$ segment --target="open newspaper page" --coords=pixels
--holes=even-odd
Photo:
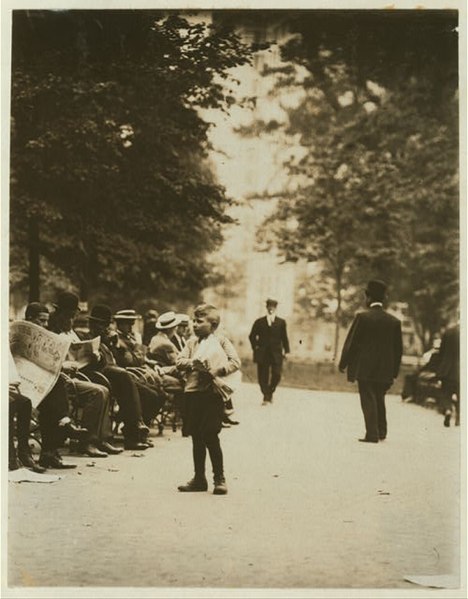
[[[98,336],[91,340],[87,340],[80,342],[74,342],[70,345],[69,352],[69,357],[78,363],[78,368],[80,369],[86,366],[91,363],[93,356],[99,351],[100,341],[100,337]]]
[[[61,371],[62,364],[67,354],[70,344],[69,340],[30,322],[22,321],[15,321],[10,326],[10,350],[13,357],[20,386],[20,392],[31,400],[33,407],[36,407],[49,392],[55,384]]]

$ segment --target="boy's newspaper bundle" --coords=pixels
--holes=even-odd
[[[91,361],[93,353],[97,352],[100,338],[71,344],[68,338],[58,335],[35,324],[25,321],[15,321],[10,326],[10,351],[13,359],[10,363],[10,384],[19,384],[19,391],[31,400],[33,407],[37,407],[42,400],[50,391],[57,381],[64,361],[67,357],[77,362],[77,367],[82,368]]]
[[[228,358],[218,338],[213,333],[206,338],[200,341],[199,345],[194,354],[193,359],[202,362],[207,370],[211,369],[215,370],[228,367]],[[240,385],[242,375],[240,369],[233,373],[223,376],[217,376],[213,378],[213,384],[215,388],[221,395],[224,401],[227,401],[229,398]]]

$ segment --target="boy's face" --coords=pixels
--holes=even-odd
[[[195,335],[200,338],[207,336],[212,332],[213,328],[213,324],[209,321],[207,315],[203,316],[195,316],[193,323],[193,327]]]

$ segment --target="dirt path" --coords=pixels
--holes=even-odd
[[[280,389],[273,406],[261,407],[256,386],[245,384],[236,401],[239,426],[222,431],[229,494],[224,497],[208,493],[180,494],[175,486],[191,477],[191,441],[169,431],[140,457],[134,457],[131,452],[97,461],[95,467],[87,467],[88,458],[73,458],[81,465],[56,484],[9,484],[9,586],[23,586],[299,588],[363,588],[416,589],[403,579],[406,574],[458,574],[460,461],[460,428],[444,429],[441,418],[433,411],[402,403],[397,397],[388,397],[389,438],[379,445],[357,443],[363,427],[357,394]]]

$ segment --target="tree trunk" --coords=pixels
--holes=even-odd
[[[29,302],[40,301],[40,260],[39,237],[39,223],[36,216],[31,216],[28,225],[28,247],[29,269],[28,275],[29,285]]]
[[[337,355],[338,357],[339,339],[341,322],[342,302],[342,280],[341,273],[336,274],[336,290],[337,306],[335,318],[335,334],[334,345],[333,360],[336,365]]]

